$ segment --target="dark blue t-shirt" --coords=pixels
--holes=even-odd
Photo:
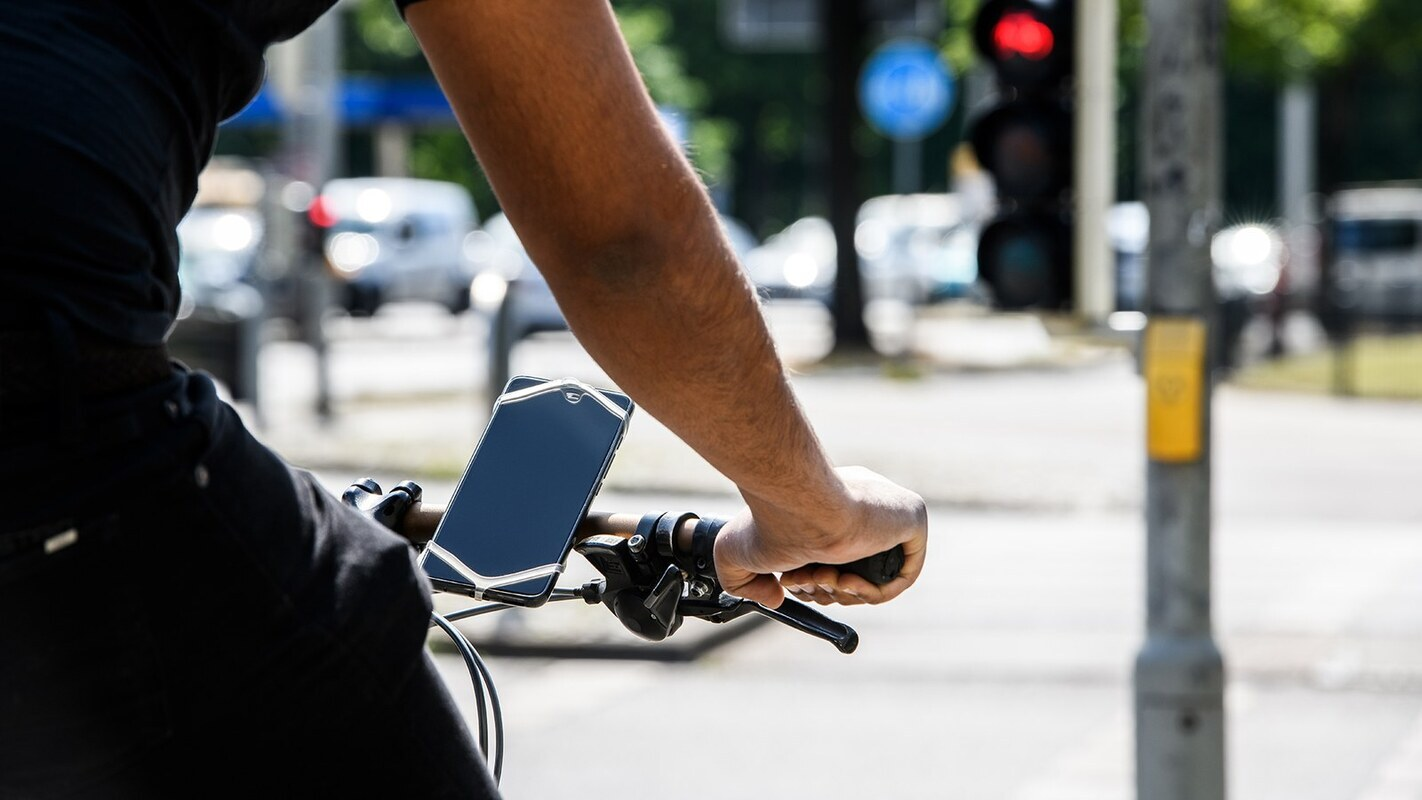
[[[260,87],[266,46],[299,33],[335,2],[326,0],[45,0],[0,3],[0,329],[25,327],[49,311],[57,311],[92,334],[137,344],[161,343],[174,319],[178,302],[176,226],[195,196],[197,175],[210,157],[218,122],[241,109]]]

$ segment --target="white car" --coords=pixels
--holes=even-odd
[[[870,299],[892,299],[915,305],[951,298],[976,297],[978,273],[977,256],[979,229],[977,221],[969,215],[959,197],[947,192],[876,196],[863,203],[858,214],[855,235],[855,243],[866,293]]]
[[[796,221],[749,252],[744,261],[746,270],[760,294],[769,299],[810,299],[829,304],[832,299],[836,269],[836,244],[831,224],[823,217],[811,216]]]
[[[386,301],[415,300],[439,303],[455,314],[468,308],[471,271],[462,251],[465,237],[479,222],[469,191],[456,183],[406,178],[352,178],[332,180],[324,186],[312,213],[327,229],[324,246],[326,258],[342,287],[339,296],[344,307],[353,314],[372,314]]]
[[[951,297],[976,297],[978,224],[965,216],[957,197],[947,194],[884,195],[866,201],[859,211],[854,238],[866,299],[922,304]],[[823,217],[811,216],[796,221],[750,253],[746,260],[747,271],[763,296],[770,298],[798,298],[818,300],[828,305],[832,301],[837,267],[837,245],[831,224]]]

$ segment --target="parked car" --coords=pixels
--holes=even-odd
[[[456,314],[468,308],[471,271],[462,251],[465,237],[479,222],[469,192],[456,183],[404,178],[350,178],[330,181],[321,189],[316,212],[327,225],[324,247],[326,257],[339,283],[338,300],[352,314],[371,315],[387,301],[416,300],[440,303]]]
[[[865,292],[870,299],[893,299],[915,305],[951,298],[979,297],[977,257],[979,226],[976,220],[967,215],[958,197],[947,192],[880,196],[867,200],[858,211],[855,240]]]
[[[809,299],[828,304],[832,298],[836,268],[836,242],[830,223],[822,217],[810,216],[798,220],[750,251],[744,258],[745,269],[761,296],[771,299]]]
[[[946,194],[886,195],[870,199],[860,208],[854,239],[866,298],[894,300],[916,305],[952,298],[981,297],[977,279],[978,222],[965,217],[956,197]],[[751,252],[746,259],[747,270],[763,296],[770,298],[798,298],[818,300],[828,305],[832,300],[837,269],[837,245],[831,224],[823,217],[809,216],[795,222]]]
[[[1324,268],[1323,303],[1330,319],[1339,316],[1422,320],[1422,187],[1362,187],[1335,192],[1329,199],[1324,237],[1327,255]]]
[[[1281,232],[1276,226],[1263,222],[1245,222],[1228,226],[1217,232],[1211,241],[1210,255],[1216,292],[1221,301],[1242,300],[1253,306],[1275,292],[1281,283],[1285,260],[1285,248]],[[1114,204],[1107,216],[1108,237],[1116,257],[1116,289],[1118,310],[1144,310],[1146,302],[1147,274],[1147,254],[1150,221],[1147,207],[1140,201]]]
[[[257,360],[264,311],[262,294],[247,282],[259,253],[263,228],[260,215],[249,207],[205,206],[192,209],[177,227],[181,250],[179,273],[182,295],[176,323],[168,338],[168,347],[174,358],[208,372],[224,384],[235,400],[257,401]]]
[[[1109,208],[1106,218],[1108,237],[1114,256],[1115,280],[1115,303],[1117,311],[1143,311],[1146,298],[1146,258],[1149,236],[1149,211],[1143,202],[1125,202],[1115,204]]]
[[[1286,250],[1282,234],[1274,225],[1260,222],[1247,222],[1229,226],[1217,232],[1211,241],[1210,254],[1215,291],[1219,306],[1219,335],[1213,337],[1212,364],[1226,368],[1236,367],[1240,358],[1239,343],[1246,326],[1253,314],[1278,307],[1276,293],[1282,284]],[[1115,253],[1117,309],[1121,311],[1145,311],[1147,302],[1149,215],[1144,203],[1130,202],[1113,205],[1107,216],[1108,238]]]
[[[463,245],[463,254],[473,274],[467,290],[474,308],[505,327],[503,333],[512,343],[538,332],[565,330],[567,325],[547,283],[533,262],[506,216],[500,212],[489,217],[480,229],[467,233]],[[490,335],[491,345],[497,337]]]

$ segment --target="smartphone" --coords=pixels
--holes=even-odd
[[[576,528],[589,509],[626,430],[634,405],[626,395],[593,387],[571,378],[553,380],[520,375],[511,379],[495,403],[494,412],[462,476],[436,532],[418,559],[435,588],[530,608],[546,603],[570,553]]]

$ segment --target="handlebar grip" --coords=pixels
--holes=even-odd
[[[905,561],[904,547],[900,544],[886,551],[845,564],[831,565],[840,571],[854,574],[878,586],[882,586],[897,577]],[[711,541],[728,520],[717,518],[706,518],[699,521],[695,530],[696,535],[692,541],[693,552],[699,555],[703,552],[709,557]],[[810,568],[821,566],[813,563]]]
[[[897,577],[904,564],[905,554],[902,544],[895,546],[889,550],[842,565],[834,565],[839,571],[855,574],[880,587]]]

